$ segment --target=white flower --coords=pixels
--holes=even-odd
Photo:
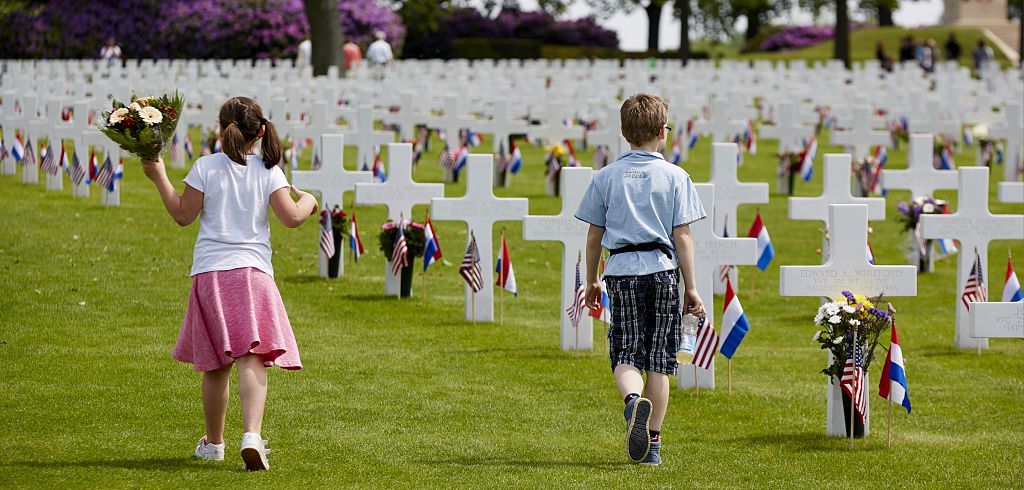
[[[831,324],[836,324],[840,323],[841,319],[841,317],[837,315],[832,315],[828,320]]]
[[[849,321],[852,326],[858,326],[862,323],[860,321],[856,319],[853,319]]]
[[[847,313],[852,314],[856,312],[856,308],[854,306],[847,304],[842,305],[842,310]]]
[[[840,312],[841,308],[841,304],[834,302],[826,304],[826,314],[830,316],[836,315]]]
[[[819,311],[817,315],[814,318],[814,322],[815,324],[819,324],[824,318],[825,317],[825,313],[821,311]]]
[[[132,110],[138,112],[141,110],[142,106],[136,102],[132,102],[128,107]]]
[[[923,196],[919,196],[915,198],[913,202],[918,205],[922,205],[925,203],[925,199],[927,199]]]
[[[835,337],[832,342],[834,343],[832,344],[838,344],[842,342],[843,338],[844,337]]]
[[[922,212],[926,214],[931,214],[935,212],[935,206],[931,203],[925,203],[922,209]]]
[[[818,341],[820,338],[822,333],[821,331],[817,331],[814,336],[812,340],[814,341]]]
[[[160,123],[163,117],[161,112],[154,107],[147,106],[142,108],[139,112],[140,116],[146,123],[151,125]]]
[[[109,119],[109,123],[114,124],[121,122],[129,112],[126,108],[120,108],[111,112]]]

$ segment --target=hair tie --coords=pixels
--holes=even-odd
[[[266,118],[262,117],[260,119],[262,125],[266,125],[268,124],[268,120]]]

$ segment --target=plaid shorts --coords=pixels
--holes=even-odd
[[[619,364],[632,365],[643,371],[651,371],[673,376],[677,369],[677,352],[682,340],[680,304],[677,271],[671,270],[642,276],[605,277],[611,306],[612,322],[608,332],[610,361],[612,370]]]

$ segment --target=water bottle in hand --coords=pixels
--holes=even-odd
[[[692,314],[688,313],[683,316],[681,321],[682,341],[677,354],[677,360],[681,363],[690,362],[695,354],[696,346],[696,337],[698,328],[703,319]]]

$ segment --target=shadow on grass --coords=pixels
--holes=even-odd
[[[785,450],[804,452],[850,452],[848,438],[833,437],[817,432],[807,432],[794,434],[762,434],[736,438],[729,441],[740,444],[767,447],[780,447]],[[855,451],[870,451],[885,450],[884,446],[880,446],[860,440],[855,440]]]
[[[456,458],[448,460],[441,460],[433,461],[429,460],[419,461],[419,463],[433,466],[452,467],[466,466],[471,467],[493,467],[497,468],[506,467],[543,469],[554,468],[564,468],[593,469],[611,471],[621,471],[629,469],[630,465],[620,461],[542,461],[496,458]]]
[[[26,467],[30,468],[64,470],[71,468],[102,468],[136,470],[173,471],[177,471],[186,469],[204,471],[242,471],[233,465],[230,466],[216,463],[199,461],[191,458],[175,457],[157,457],[153,458],[122,459],[100,460],[64,461],[16,461],[0,463],[0,467]]]

